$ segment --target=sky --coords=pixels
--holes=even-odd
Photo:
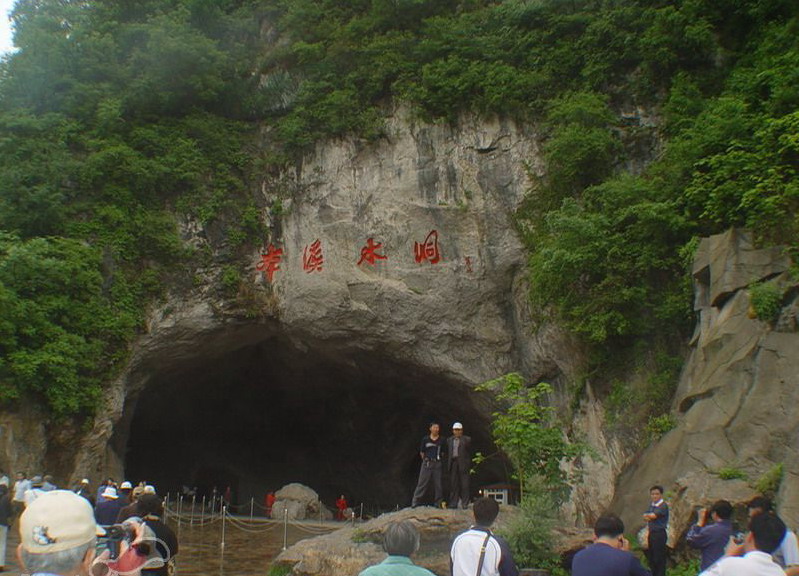
[[[12,48],[12,34],[8,17],[8,14],[16,0],[0,0],[0,54],[7,52]]]

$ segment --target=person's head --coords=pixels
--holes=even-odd
[[[786,526],[780,518],[773,514],[767,513],[762,513],[751,517],[749,523],[749,533],[746,538],[745,545],[747,551],[757,550],[770,554],[779,548],[785,536],[786,530]]]
[[[459,437],[463,435],[463,425],[459,422],[455,422],[453,425],[452,430],[453,434],[455,437]]]
[[[391,522],[387,527],[383,536],[383,548],[387,554],[395,556],[404,556],[409,557],[418,550],[420,543],[420,537],[417,529],[411,522],[406,520],[406,521]]]
[[[163,513],[163,505],[161,500],[156,494],[151,494],[143,493],[138,499],[136,505],[136,512],[142,517],[150,515],[155,516],[161,516]]]
[[[473,507],[473,513],[476,523],[481,526],[488,527],[493,524],[499,513],[499,505],[495,499],[487,497],[482,497],[475,500]]]
[[[715,521],[728,520],[732,518],[733,508],[730,502],[725,500],[719,500],[714,503],[710,509],[711,516]]]
[[[56,490],[44,494],[32,502],[21,515],[19,525],[21,542],[17,550],[18,558],[26,573],[43,573],[58,575],[87,575],[95,556],[96,537],[105,532],[96,524],[92,508],[86,500],[70,491]]]
[[[90,484],[90,483],[89,479],[85,478],[83,478],[80,483],[80,486],[83,488],[87,488]]]
[[[434,421],[430,423],[429,430],[432,435],[438,435],[440,432],[440,426],[438,422]]]
[[[44,482],[49,484],[53,484],[53,476],[48,474],[43,477]]]
[[[31,480],[31,486],[35,488],[39,488],[43,486],[43,480],[42,476],[38,475],[35,475]]]
[[[763,496],[758,496],[751,499],[747,504],[748,514],[750,518],[760,514],[767,513],[772,511],[772,504],[770,499]]]
[[[16,476],[17,480],[22,480],[26,478],[26,473],[24,472],[17,472]]]
[[[655,503],[661,500],[663,496],[664,490],[662,486],[658,485],[654,485],[649,489],[650,496],[650,500]]]
[[[610,513],[605,513],[598,518],[594,526],[594,533],[597,539],[616,542],[624,535],[624,523],[617,515]]]
[[[123,481],[120,486],[118,492],[123,495],[127,497],[129,497],[131,493],[133,488],[131,483],[128,481]]]

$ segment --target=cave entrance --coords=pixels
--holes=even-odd
[[[431,420],[439,421],[446,436],[453,421],[462,421],[476,449],[487,455],[496,452],[489,431],[487,399],[461,383],[363,351],[341,354],[303,348],[284,339],[272,338],[215,356],[199,356],[179,368],[156,373],[134,402],[116,442],[123,451],[126,477],[156,483],[160,492],[174,492],[184,486],[197,487],[199,494],[223,493],[230,485],[233,504],[262,503],[266,492],[296,481],[314,488],[330,507],[341,493],[353,504],[363,503],[368,511],[382,511],[408,506],[419,469],[418,444]],[[507,480],[503,461],[495,458],[482,465],[472,480],[473,493],[483,484]]]

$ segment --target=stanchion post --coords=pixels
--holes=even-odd
[[[354,509],[351,513],[351,523],[354,528],[355,522],[355,514]]]
[[[283,548],[284,552],[287,548],[287,534],[288,514],[287,507],[284,506],[284,527]]]
[[[192,495],[191,514],[190,521],[190,525],[193,525],[194,515],[195,509],[196,495]]]
[[[253,521],[254,507],[254,497],[251,496],[251,502],[250,519],[251,523]]]
[[[320,526],[322,526],[323,520],[322,507],[323,505],[320,498],[319,501],[319,518]]]
[[[206,503],[206,496],[204,495],[203,494],[202,503],[201,520],[204,520],[205,511]]]
[[[222,533],[221,548],[224,549],[225,545],[225,539],[226,517],[226,508],[224,505],[222,508]]]
[[[178,527],[179,529],[181,525],[181,521],[182,505],[183,499],[182,494],[178,496],[177,512],[178,516]]]
[[[211,517],[212,519],[216,512],[215,507],[216,497],[215,493],[212,497],[210,509]]]
[[[363,520],[363,509],[364,505],[362,502],[360,505],[360,514],[359,518],[362,522]]]

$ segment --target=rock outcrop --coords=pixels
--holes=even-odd
[[[275,494],[276,500],[272,506],[271,517],[277,519],[281,519],[285,516],[290,520],[302,520],[307,518],[327,520],[332,519],[332,513],[323,505],[317,492],[310,488],[298,483],[291,483],[278,490]]]
[[[796,480],[799,468],[799,334],[796,330],[797,285],[787,272],[790,262],[779,249],[756,249],[747,234],[738,230],[702,240],[697,254],[694,275],[696,282],[696,308],[699,318],[690,356],[683,370],[673,406],[678,425],[645,450],[619,480],[613,507],[623,514],[625,521],[631,528],[641,524],[640,515],[646,506],[648,486],[662,483],[672,497],[672,541],[676,542],[688,525],[693,506],[706,504],[722,497],[739,504],[756,494],[760,479],[782,464],[784,477],[779,489],[780,512],[791,527],[799,526],[799,491]],[[784,294],[781,317],[774,323],[756,318],[750,309],[750,287],[761,282],[771,283]]]

